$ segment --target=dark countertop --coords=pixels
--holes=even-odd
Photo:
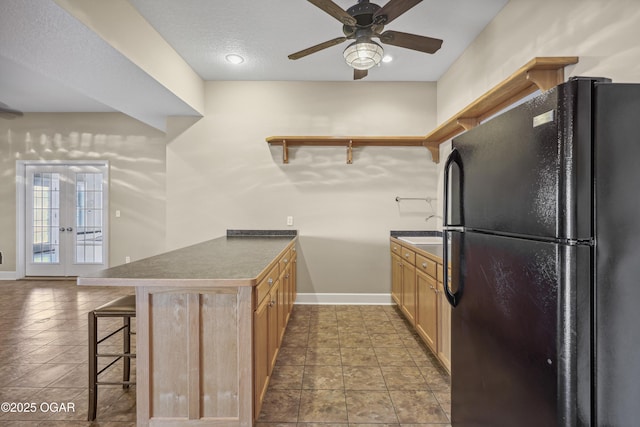
[[[254,286],[260,277],[265,274],[275,261],[296,238],[295,232],[284,235],[265,234],[263,231],[241,234],[229,233],[225,236],[122,265],[103,270],[77,279],[78,285],[121,286]]]

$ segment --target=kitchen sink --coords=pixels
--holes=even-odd
[[[403,236],[397,238],[410,244],[419,245],[435,245],[442,244],[442,237],[434,236]]]

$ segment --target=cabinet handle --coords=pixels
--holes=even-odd
[[[422,267],[426,269],[427,267],[427,263],[423,263],[422,266]]]
[[[285,264],[289,262],[287,261],[289,260],[285,259],[283,261]]]
[[[268,279],[268,284],[271,285],[273,284],[273,279],[271,278]]]
[[[273,307],[275,305],[276,301],[274,300],[272,300],[269,305],[269,307]]]
[[[285,278],[287,279],[291,276],[288,274],[284,276],[286,277]]]
[[[408,253],[404,255],[406,256],[405,257],[408,259],[410,255]]]
[[[429,285],[430,289],[434,290],[435,292],[435,290],[434,286],[430,285],[430,287]]]

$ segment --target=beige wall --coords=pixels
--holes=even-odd
[[[346,149],[333,147],[300,148],[290,149],[290,164],[282,165],[280,147],[268,147],[264,138],[273,135],[422,135],[435,126],[435,83],[394,83],[246,82],[208,82],[206,86],[205,117],[169,142],[167,152],[167,242],[170,249],[222,235],[227,228],[286,229],[286,216],[292,215],[300,235],[299,292],[307,293],[389,293],[390,280],[388,238],[390,229],[426,229],[435,226],[434,221],[424,222],[431,209],[425,202],[395,202],[395,196],[412,197],[435,196],[437,173],[428,151],[421,147],[397,148],[359,148],[354,151],[354,164],[346,165]]]
[[[125,115],[117,113],[55,114],[40,114],[32,113],[13,120],[0,119],[0,241],[0,249],[3,253],[3,263],[0,267],[0,271],[11,272],[16,271],[16,160],[108,160],[110,164],[110,265],[122,264],[125,256],[130,256],[132,260],[162,252],[165,248],[165,138],[164,134]],[[116,219],[113,214],[117,208],[123,215]]]
[[[614,82],[640,82],[640,21],[640,3],[636,0],[536,0],[511,0],[437,83],[437,101],[438,123],[443,122],[514,72],[532,58],[538,56],[579,56],[579,63],[565,68],[565,77],[576,76],[600,76],[612,78]],[[442,183],[442,166],[451,148],[451,143],[441,144],[441,159],[438,182]],[[438,191],[438,205],[442,204],[442,192]]]
[[[601,76],[609,77],[618,82],[640,82],[640,3],[636,0],[511,0],[438,82],[437,104],[438,122],[441,123],[511,74],[535,56],[580,56],[579,64],[566,68],[566,75]]]

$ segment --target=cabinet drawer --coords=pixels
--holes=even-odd
[[[416,254],[416,268],[424,272],[428,275],[435,279],[436,277],[436,266],[437,266],[436,262],[423,256],[419,254]]]
[[[285,269],[289,264],[291,260],[291,256],[292,254],[291,250],[289,250],[280,258],[279,262],[279,266],[280,272],[283,272]]]
[[[399,256],[401,256],[402,252],[402,248],[400,244],[392,242],[391,243],[390,248],[392,253],[394,253],[398,255]]]
[[[402,247],[402,254],[401,256],[404,261],[408,262],[413,265],[415,265],[416,257],[416,256],[415,252],[405,247]]]
[[[262,300],[268,294],[270,289],[276,282],[278,280],[279,270],[277,265],[271,269],[271,270],[268,274],[256,287],[256,305],[259,305]]]

